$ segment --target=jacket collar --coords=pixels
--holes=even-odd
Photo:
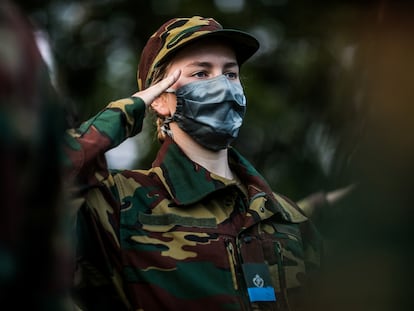
[[[188,205],[196,202],[216,191],[231,185],[236,185],[238,182],[225,179],[210,172],[201,166],[189,159],[179,147],[169,136],[163,143],[152,165],[152,171],[157,174],[164,186],[170,194],[176,205],[183,206]],[[247,190],[247,195],[250,202],[259,197],[264,197],[266,200],[266,207],[272,214],[281,213],[283,218],[287,220],[292,220],[289,214],[285,209],[286,203],[284,198],[278,200],[265,180],[250,163],[233,148],[229,148],[229,162],[232,170],[243,183]]]

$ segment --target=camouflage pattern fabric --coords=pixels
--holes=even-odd
[[[186,157],[176,144],[169,138],[163,143],[151,168],[147,170],[123,170],[109,171],[106,165],[104,153],[140,131],[145,113],[145,105],[140,98],[128,98],[110,103],[106,108],[78,128],[67,131],[66,150],[69,171],[81,182],[80,194],[86,201],[79,214],[79,256],[80,278],[77,294],[85,310],[94,310],[98,302],[100,310],[304,310],[306,306],[307,286],[313,271],[319,267],[321,246],[319,236],[313,226],[296,205],[283,196],[273,192],[255,169],[234,149],[229,150],[231,167],[238,177],[236,180],[228,180],[212,174]],[[269,271],[277,302],[249,302],[243,268],[247,264],[264,264]]]
[[[259,44],[257,40],[249,34],[238,30],[230,29],[223,29],[222,25],[212,18],[206,18],[199,16],[189,17],[173,18],[162,25],[149,39],[141,54],[137,76],[138,80],[138,89],[141,90],[146,88],[151,84],[155,68],[159,67],[163,63],[171,56],[171,54],[192,41],[210,36],[225,38],[226,42],[233,45],[239,65],[239,66],[256,52],[259,48]]]

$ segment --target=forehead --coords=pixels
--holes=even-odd
[[[199,40],[188,45],[179,50],[172,58],[172,62],[176,62],[186,60],[200,60],[201,57],[205,57],[223,59],[230,62],[236,62],[236,55],[234,50],[232,46],[222,40],[217,39],[213,38],[208,38]]]

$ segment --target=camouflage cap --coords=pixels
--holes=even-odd
[[[139,91],[147,88],[151,83],[153,76],[154,70],[164,62],[171,54],[189,43],[201,38],[210,37],[218,37],[225,38],[228,43],[233,46],[236,54],[237,60],[240,65],[253,55],[259,48],[259,43],[253,36],[245,32],[233,29],[223,29],[222,25],[212,18],[206,18],[199,16],[194,16],[189,18],[173,18],[162,25],[149,39],[142,52],[138,69],[137,77]]]

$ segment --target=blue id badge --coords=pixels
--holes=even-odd
[[[261,301],[263,302],[276,301],[276,297],[274,287],[272,286],[271,279],[268,267],[266,264],[256,263],[247,263],[242,265],[245,281],[246,281],[249,298],[251,302],[257,302]]]

